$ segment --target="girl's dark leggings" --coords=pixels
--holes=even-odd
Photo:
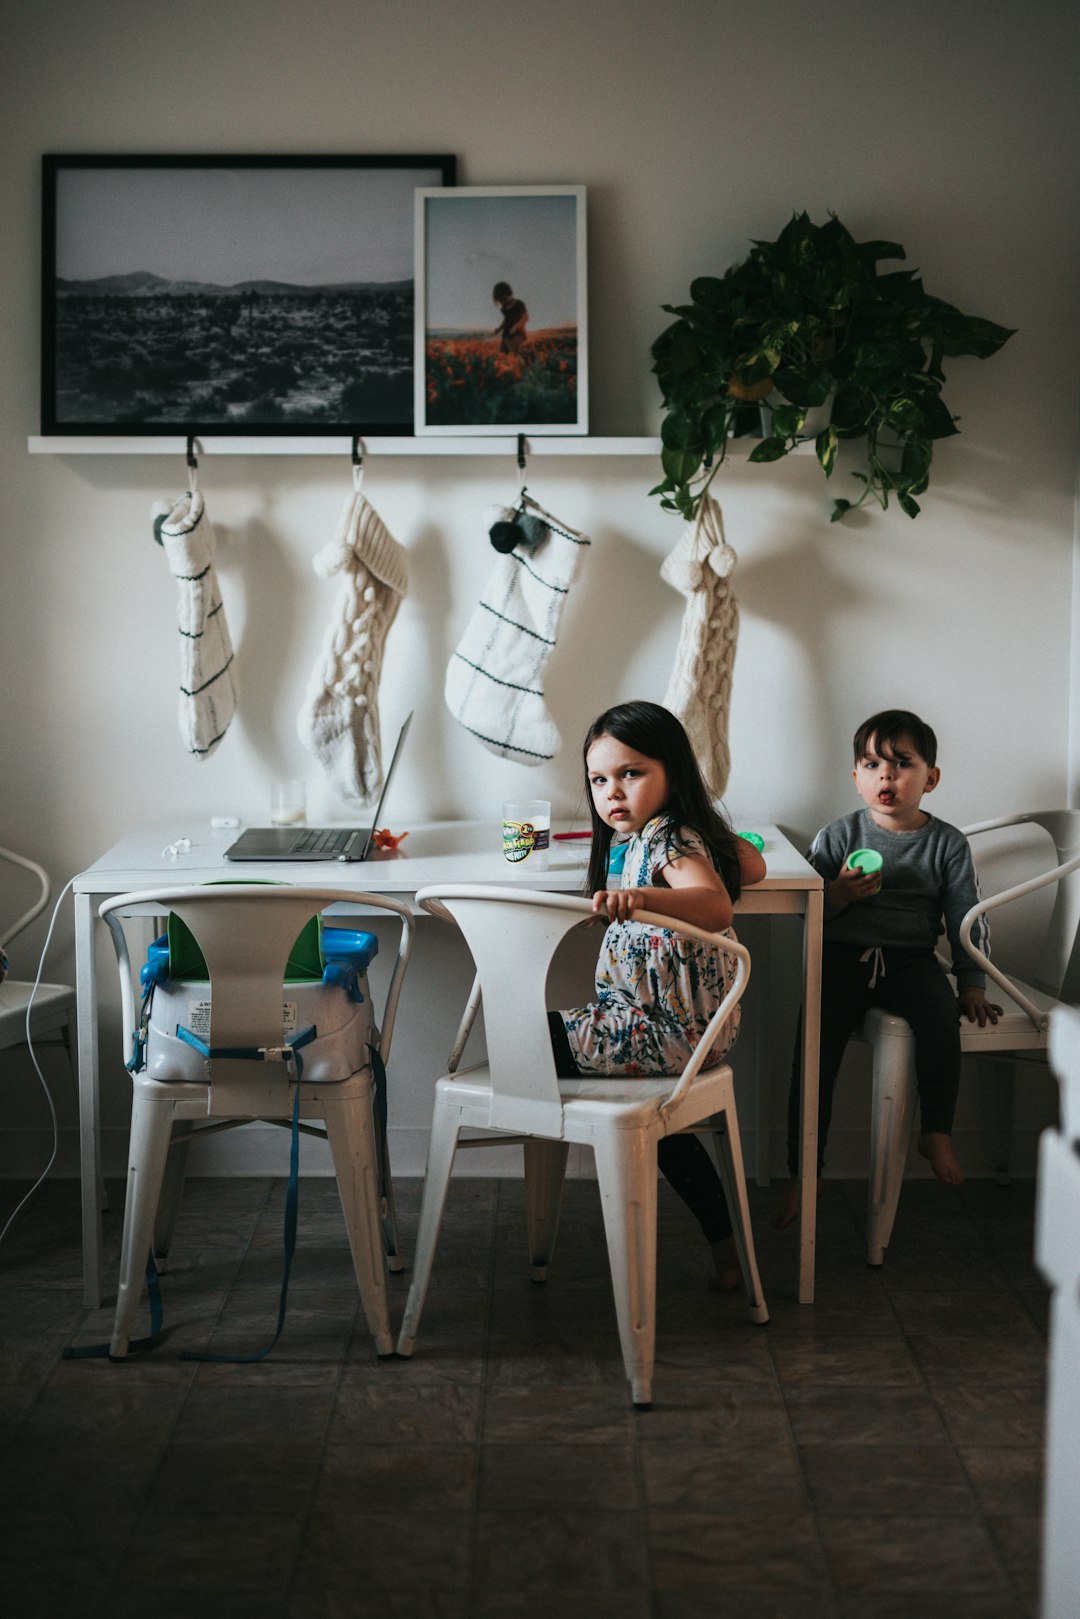
[[[822,968],[818,1139],[818,1171],[822,1170],[836,1078],[846,1046],[865,1013],[874,1005],[905,1019],[912,1028],[922,1132],[950,1133],[958,1094],[961,1057],[958,1002],[947,977],[932,950],[884,948],[879,963],[860,946],[835,943],[824,946]],[[799,1129],[801,1082],[801,1018],[788,1095],[788,1168],[793,1177],[799,1173]]]
[[[697,1219],[707,1242],[713,1244],[731,1235],[733,1228],[721,1181],[712,1159],[697,1135],[671,1135],[658,1141],[658,1165],[665,1178]],[[557,1076],[569,1078],[577,1077],[579,1073],[562,1019],[556,1010],[548,1013]]]

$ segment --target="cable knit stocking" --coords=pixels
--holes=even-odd
[[[206,517],[202,494],[195,488],[180,498],[165,515],[155,520],[155,530],[179,586],[178,616],[181,656],[179,720],[181,734],[188,751],[202,758],[207,757],[222,739],[234,713],[237,698],[231,641],[213,563],[215,541],[212,527]]]
[[[700,503],[695,524],[685,524],[683,536],[661,565],[661,578],[688,597],[679,642],[664,704],[682,720],[698,759],[704,779],[714,798],[720,798],[726,789],[730,768],[728,725],[733,671],[738,638],[739,608],[731,583],[737,557],[724,538],[721,509],[709,495]]]
[[[588,538],[567,528],[523,494],[524,515],[516,519],[522,537],[511,550],[499,556],[483,594],[447,667],[444,698],[452,715],[490,751],[523,764],[540,765],[551,759],[561,746],[561,737],[543,697],[543,672],[552,651],[565,601]]]
[[[311,673],[304,705],[296,721],[300,740],[316,755],[342,797],[361,805],[375,799],[382,785],[378,695],[385,641],[407,587],[406,553],[361,493],[362,473],[354,471],[354,491],[345,504],[336,538],[315,556],[312,566],[321,577],[343,576],[336,621],[330,624],[318,663]]]

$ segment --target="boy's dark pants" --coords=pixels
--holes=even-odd
[[[869,1008],[877,1006],[906,1020],[912,1028],[922,1133],[950,1133],[958,1094],[961,1052],[958,1003],[949,980],[932,950],[882,949],[883,967],[860,945],[825,943],[822,966],[818,1141],[818,1172],[822,1170],[836,1078],[847,1043]],[[801,1019],[788,1096],[788,1168],[793,1178],[799,1174],[799,1133],[801,1082]]]
[[[709,1153],[697,1135],[669,1135],[658,1141],[658,1165],[668,1182],[698,1220],[706,1240],[711,1244],[731,1236],[733,1228],[721,1181]],[[551,1011],[548,1016],[557,1076],[570,1078],[580,1075],[559,1012]]]

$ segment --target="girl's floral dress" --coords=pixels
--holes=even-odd
[[[595,974],[597,999],[588,1005],[560,1012],[579,1071],[590,1074],[667,1075],[681,1072],[734,978],[735,962],[709,945],[648,924],[633,921],[608,925]],[[616,850],[626,848],[621,882],[611,873],[608,887],[667,886],[662,872],[673,860],[690,855],[709,857],[699,834],[659,815]],[[737,1007],[711,1054],[717,1063],[737,1037],[741,1008]]]

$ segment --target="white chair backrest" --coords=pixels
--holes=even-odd
[[[474,960],[483,996],[485,1034],[495,1096],[492,1118],[497,1126],[503,1097],[517,1129],[531,1128],[541,1135],[561,1135],[562,1108],[548,1026],[545,993],[550,963],[562,939],[592,915],[590,903],[583,898],[475,885],[438,885],[418,891],[417,902],[430,913],[452,919],[462,931]]]
[[[970,839],[980,833],[1027,825],[1041,827],[1053,842],[1057,865],[1070,867],[1056,884],[1052,908],[1036,970],[1028,974],[1040,987],[1071,1004],[1080,1001],[1080,810],[1060,810],[1027,812],[976,823],[963,829]],[[977,840],[972,846],[978,864],[979,848]]]
[[[37,879],[39,891],[38,896],[28,911],[9,926],[0,921],[0,947],[4,948],[44,910],[50,897],[50,883],[46,871],[35,862],[8,849],[0,847],[0,859],[29,872]]]
[[[1060,1085],[1062,1134],[1075,1149],[1080,1150],[1080,1012],[1070,1007],[1059,1007],[1051,1013],[1049,1049],[1050,1061]]]
[[[500,1095],[508,1100],[507,1123],[543,1134],[560,1135],[562,1111],[548,1024],[545,992],[551,960],[566,934],[593,917],[591,902],[584,898],[477,885],[435,885],[417,892],[417,902],[430,913],[452,918],[461,929],[472,953],[483,997],[489,1063],[495,1095],[492,1117],[497,1124]],[[718,946],[737,959],[736,980],[718,1008],[665,1108],[683,1096],[700,1070],[707,1066],[709,1053],[723,1023],[742,996],[749,974],[749,956],[744,946],[688,924],[643,910],[634,919]],[[471,999],[454,1048],[458,1056],[476,1004]],[[602,937],[597,927],[597,951]]]
[[[126,1030],[134,1030],[136,997],[130,958],[120,916],[136,906],[153,907],[161,914],[172,912],[187,925],[203,952],[212,986],[210,1044],[215,1047],[282,1046],[285,1042],[282,988],[291,947],[311,917],[337,901],[395,913],[402,921],[402,938],[381,1025],[381,1048],[384,1059],[388,1054],[402,978],[411,946],[413,919],[408,907],[389,897],[347,890],[239,883],[131,892],[104,902],[98,910],[113,934],[119,964]]]

